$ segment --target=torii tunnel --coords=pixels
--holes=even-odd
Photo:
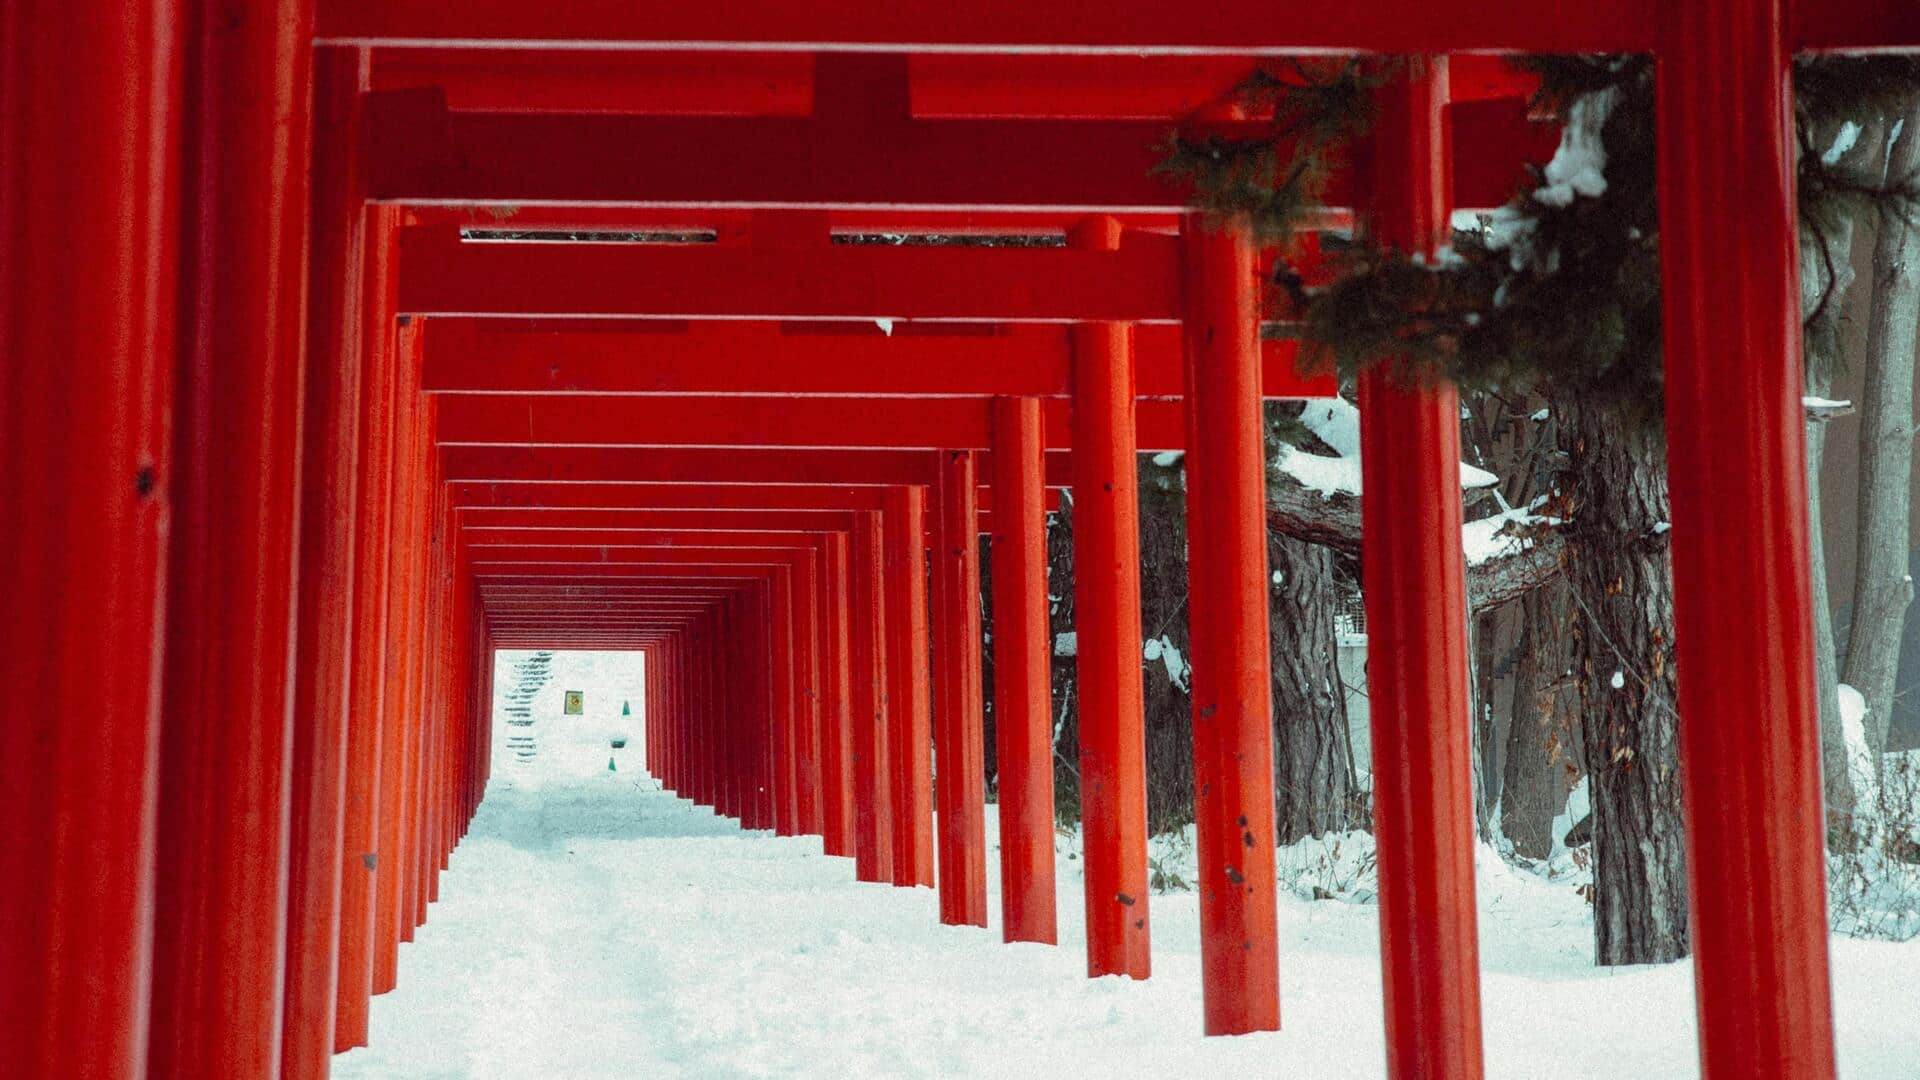
[[[1186,451],[1199,871],[1205,1030],[1222,1035],[1279,1027],[1261,399],[1331,394],[1263,331],[1261,252],[1245,222],[1202,220],[1154,165],[1176,124],[1243,124],[1219,104],[1262,58],[1291,54],[1423,54],[1387,87],[1363,167],[1333,178],[1327,226],[1363,217],[1392,245],[1433,254],[1454,209],[1498,206],[1555,141],[1526,123],[1525,87],[1493,53],[1656,53],[1677,650],[1701,1067],[1715,1079],[1833,1075],[1803,442],[1789,62],[1795,51],[1920,49],[1920,5],[1891,0],[1423,0],[924,2],[595,3],[588,0],[11,0],[0,11],[4,140],[0,488],[12,524],[0,568],[0,682],[13,698],[0,735],[0,1071],[11,1077],[314,1077],[366,1037],[369,996],[386,991],[486,784],[494,648],[635,649],[647,654],[647,767],[673,789],[756,828],[819,836],[865,880],[937,887],[944,922],[986,924],[981,643],[992,630],[1006,938],[1054,942],[1054,891],[1044,524],[1058,489],[1072,490],[1087,919],[1087,973],[1150,975],[1135,453]],[[1376,374],[1363,379],[1364,515],[1387,1061],[1396,1078],[1481,1075],[1457,402],[1453,389]],[[991,536],[993,626],[981,627],[977,536]]]

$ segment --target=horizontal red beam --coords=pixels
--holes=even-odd
[[[1345,0],[1294,0],[1279,11],[1267,0],[1219,0],[1203,4],[1169,4],[1161,0],[1051,0],[1043,4],[925,0],[842,0],[829,4],[792,3],[787,0],[734,0],[725,4],[624,4],[582,0],[458,0],[322,0],[317,9],[317,40],[358,44],[515,45],[573,48],[652,48],[804,51],[899,49],[977,53],[1170,54],[1360,52],[1417,53],[1481,51],[1560,52],[1648,52],[1658,47],[1663,8],[1653,0],[1622,0],[1601,5],[1580,0],[1390,0],[1364,5]]]
[[[519,447],[454,446],[440,449],[445,480],[555,484],[621,482],[629,484],[810,485],[833,489],[931,483],[935,460],[930,452],[885,450],[766,450],[746,448]],[[1071,465],[1067,454],[1047,453],[1045,483],[1057,489],[1071,486]],[[990,464],[990,454],[980,454],[982,473]]]
[[[754,511],[652,510],[648,509],[602,510],[471,508],[459,511],[458,524],[468,536],[486,535],[496,530],[529,528],[578,529],[739,531],[748,530],[791,532],[843,531],[852,529],[853,515],[845,510],[776,510]]]
[[[476,586],[479,595],[492,600],[509,600],[535,598],[589,602],[608,602],[628,599],[639,601],[677,598],[700,600],[729,595],[748,584],[747,580],[709,580],[678,578],[658,581],[612,583],[565,583],[543,582],[527,583],[479,582]]]
[[[541,546],[557,548],[607,550],[711,550],[740,548],[766,550],[806,550],[817,546],[819,532],[725,531],[713,532],[690,530],[639,532],[615,529],[572,529],[524,528],[470,531],[463,534],[466,546],[476,559],[485,558],[496,549]]]
[[[990,449],[993,443],[988,400],[981,398],[868,400],[857,398],[789,398],[752,396],[614,397],[586,395],[478,396],[458,395],[441,398],[436,431],[441,446],[587,446],[887,450]],[[1140,451],[1176,450],[1185,446],[1185,414],[1179,402],[1143,401],[1136,406],[1136,441]],[[1071,450],[1070,411],[1065,398],[1046,401],[1045,446],[1055,450]]]
[[[706,512],[753,512],[765,510],[884,510],[884,492],[870,487],[831,488],[814,485],[763,485],[718,487],[699,481],[679,484],[616,481],[563,483],[455,481],[447,485],[453,508],[522,508],[530,510],[692,510]],[[991,488],[982,488],[978,496],[983,519],[991,516]],[[1058,509],[1058,489],[1048,489],[1047,509]]]
[[[376,91],[438,88],[452,109],[545,112],[639,112],[691,116],[806,116],[813,109],[813,58],[803,53],[734,53],[718,63],[713,55],[695,52],[599,52],[520,50],[381,49],[374,52],[370,86]]]
[[[665,331],[635,331],[662,325],[649,319],[602,322],[435,318],[424,323],[424,390],[436,393],[568,393],[633,395],[756,394],[788,396],[911,397],[1066,396],[1071,393],[1071,357],[1066,327],[1060,325],[903,323],[886,332],[875,323],[777,323],[760,321],[671,323]],[[1140,325],[1133,330],[1137,395],[1142,398],[1179,398],[1184,392],[1182,345],[1177,326]],[[1335,392],[1331,376],[1307,377],[1296,371],[1297,342],[1277,340],[1264,342],[1262,384],[1268,398],[1324,397]]]
[[[503,230],[562,233],[597,232],[713,233],[720,243],[731,243],[750,235],[754,215],[768,212],[745,208],[556,204],[523,205],[423,204],[409,209],[415,225],[452,225],[466,230],[489,231]],[[827,208],[810,212],[823,218],[829,235],[918,234],[963,235],[1033,235],[1062,236],[1086,215],[1082,212],[1037,210],[1001,211],[916,210],[892,208]],[[1127,228],[1170,233],[1177,229],[1180,211],[1164,210],[1112,216]],[[1318,221],[1328,228],[1350,228],[1351,216],[1330,215]]]
[[[647,449],[608,447],[562,448],[478,447],[444,447],[441,451],[445,480],[555,482],[599,481],[698,483],[717,485],[787,484],[844,487],[930,484],[935,464],[931,453],[906,451],[784,451],[697,448]]]
[[[480,584],[590,585],[615,577],[625,583],[640,585],[672,580],[695,580],[744,586],[765,582],[772,572],[744,566],[656,565],[649,567],[610,566],[503,569],[498,571],[474,568],[472,576]]]
[[[1022,209],[1117,213],[1168,212],[1187,208],[1192,191],[1157,171],[1171,131],[1167,120],[999,119],[914,119],[887,97],[904,91],[853,75],[849,115],[802,117],[704,117],[452,111],[440,90],[377,91],[368,98],[366,146],[371,192],[376,199],[414,204],[613,205],[701,208],[820,208],[996,211]],[[1520,102],[1466,102],[1451,108],[1455,199],[1464,208],[1504,204],[1522,178],[1522,162],[1540,159],[1542,130],[1528,123]],[[1334,207],[1354,206],[1358,189],[1344,172],[1330,179],[1323,202]]]
[[[780,546],[726,546],[711,544],[702,546],[618,548],[614,547],[506,546],[475,552],[471,564],[475,570],[514,564],[546,564],[589,567],[596,565],[628,565],[658,567],[683,566],[735,567],[740,566],[776,567],[790,564],[797,555],[796,549]]]
[[[678,484],[609,481],[553,484],[537,482],[486,482],[454,480],[447,485],[451,504],[455,509],[476,508],[651,510],[657,511],[690,510],[706,512],[754,512],[764,510],[883,510],[884,491],[870,487],[833,488],[810,484],[775,484],[717,487],[703,481]]]
[[[1177,322],[1180,296],[1178,243],[1174,237],[1135,233],[1113,252],[1064,248],[998,248],[821,244],[786,248],[706,245],[463,242],[451,228],[407,229],[402,242],[399,310],[404,314],[582,318],[936,320],[1035,322],[1090,320]]]
[[[451,109],[470,111],[584,112],[692,116],[806,116],[814,111],[815,56],[805,53],[729,53],[721,63],[710,53],[683,51],[401,48],[376,50],[371,75],[372,90],[442,90]],[[1171,119],[1189,116],[1215,102],[1250,75],[1262,58],[1246,55],[1191,56],[979,55],[940,53],[907,57],[908,112],[915,117],[1015,117]],[[1461,57],[1449,74],[1453,100],[1529,95],[1533,85],[1493,57]]]

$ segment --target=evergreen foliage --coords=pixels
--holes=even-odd
[[[1381,246],[1363,229],[1344,244],[1328,237],[1334,280],[1316,289],[1282,268],[1274,281],[1292,300],[1306,357],[1349,375],[1388,356],[1405,357],[1415,374],[1440,374],[1470,391],[1532,392],[1571,397],[1609,409],[1625,423],[1658,424],[1662,395],[1654,63],[1645,56],[1538,56],[1515,61],[1540,76],[1534,111],[1559,117],[1566,127],[1556,164],[1538,169],[1508,205],[1453,234],[1453,244],[1433,263]],[[1375,122],[1373,92],[1395,69],[1389,62],[1353,61],[1331,68],[1293,65],[1280,75],[1265,73],[1242,86],[1241,107],[1271,127],[1257,140],[1235,140],[1216,134],[1175,141],[1163,169],[1193,181],[1197,206],[1216,213],[1248,216],[1267,239],[1289,235],[1317,209],[1328,171]],[[1795,68],[1802,229],[1817,231],[1890,200],[1920,213],[1920,178],[1859,174],[1810,144],[1811,132],[1847,119],[1870,119],[1920,91],[1920,59],[1825,56],[1802,59]],[[1837,317],[1824,299],[1804,313],[1809,322]]]

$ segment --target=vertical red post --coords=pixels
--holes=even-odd
[[[306,381],[303,435],[290,815],[284,1025],[281,1071],[285,1077],[325,1077],[333,1050],[338,964],[341,874],[354,596],[360,443],[362,346],[359,330],[363,264],[364,184],[358,156],[361,103],[369,66],[365,50],[323,46],[314,50],[314,163],[312,178]]]
[[[1274,797],[1263,418],[1259,382],[1259,298],[1252,233],[1245,220],[1211,222],[1190,214],[1183,223],[1189,582],[1188,616],[1193,656],[1191,691],[1205,1032],[1211,1036],[1279,1029],[1279,1012],[1274,850]]]
[[[944,451],[938,454],[940,506],[934,574],[940,579],[934,616],[934,648],[938,659],[938,711],[935,729],[935,775],[938,812],[939,898],[943,923],[986,926],[982,661],[982,634],[979,585],[976,476],[972,451]]]
[[[1823,865],[1824,843],[1811,606],[1789,53],[1781,0],[1713,0],[1670,7],[1658,77],[1659,182],[1679,714],[1702,1075],[1710,1078],[1831,1076],[1835,1068]]]
[[[264,5],[236,22],[219,3],[187,4],[185,221],[171,579],[181,584],[169,597],[149,1071],[158,1076],[274,1075],[280,1065],[286,908],[288,782],[307,250],[310,9],[299,1]]]
[[[419,720],[413,697],[412,657],[418,636],[417,601],[422,586],[417,559],[423,544],[420,488],[424,486],[421,449],[422,401],[418,389],[422,341],[419,324],[403,321],[398,326],[394,352],[393,473],[385,665],[385,693],[382,719],[378,846],[374,853],[375,933],[372,988],[375,994],[391,991],[397,983],[397,948],[402,935],[402,906],[408,808],[413,767],[413,731]]]
[[[796,585],[799,698],[800,711],[796,730],[795,772],[799,832],[808,835],[820,835],[822,828],[819,747],[823,698],[821,670],[821,549],[806,551],[797,565]]]
[[[794,569],[780,566],[774,572],[770,594],[773,677],[772,693],[774,741],[771,771],[774,782],[774,827],[779,836],[792,836],[798,833],[798,814],[796,756],[798,712],[795,652],[796,641],[793,596]]]
[[[885,625],[882,599],[884,571],[880,512],[868,510],[855,513],[851,549],[853,693],[852,726],[856,796],[855,829],[856,877],[861,881],[882,882],[893,879],[892,793],[889,781],[888,708],[886,689]]]
[[[1142,691],[1137,470],[1131,327],[1124,323],[1085,323],[1070,328],[1073,370],[1072,400],[1073,550],[1079,708],[1080,768],[1089,976],[1120,974],[1142,979],[1150,975],[1150,931],[1147,888],[1144,707]],[[1117,250],[1121,227],[1111,218],[1097,218],[1079,224],[1068,237],[1075,248]]]
[[[361,477],[354,611],[352,678],[346,797],[342,829],[341,921],[334,1052],[365,1045],[373,977],[375,890],[386,721],[394,437],[393,416],[396,404],[393,310],[395,300],[398,209],[368,206],[366,214],[360,331],[363,351]]]
[[[1359,400],[1362,420],[1363,500],[1372,746],[1395,748],[1374,758],[1374,785],[1388,1070],[1393,1077],[1469,1078],[1481,1075],[1481,1031],[1472,845],[1474,828],[1468,693],[1467,616],[1461,531],[1459,403],[1453,386],[1418,382],[1390,362],[1362,376]],[[1430,258],[1444,237],[1448,222],[1447,159],[1441,124],[1447,84],[1445,58],[1415,60],[1382,91],[1380,120],[1371,145],[1372,227],[1381,243]]]
[[[852,694],[848,534],[836,532],[828,534],[824,575],[825,589],[824,658],[826,662],[824,709],[821,722],[820,760],[824,851],[831,856],[854,854],[854,802],[849,731]]]
[[[0,220],[0,459],[0,503],[18,513],[0,564],[0,590],[10,611],[0,622],[0,683],[34,714],[0,721],[0,819],[11,823],[0,850],[0,1061],[16,1076],[143,1076],[151,985],[162,613],[167,600],[165,555],[171,500],[169,429],[174,386],[179,160],[179,32],[169,10],[156,5],[25,0],[0,7]]]
[[[1043,420],[1038,398],[999,398],[993,402],[993,530],[991,536],[995,705],[1004,940],[1011,941],[1057,942],[1049,614],[1046,566]]]
[[[934,886],[929,649],[927,614],[927,564],[925,554],[925,487],[911,485],[890,489],[884,503],[887,613],[889,712],[889,752],[893,814],[893,881],[899,885]]]

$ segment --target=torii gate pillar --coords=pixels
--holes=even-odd
[[[1131,327],[1116,323],[1089,323],[1072,326],[1073,550],[1079,715],[1081,805],[1085,852],[1085,895],[1089,976],[1121,974],[1144,980],[1151,972],[1146,839],[1145,748],[1141,650],[1137,469]],[[1070,245],[1096,250],[1117,249],[1121,227],[1111,218],[1096,218],[1078,225],[1069,236]]]
[[[1823,816],[1813,653],[1789,55],[1783,0],[1704,0],[1668,6],[1667,40],[1657,69],[1659,176],[1678,702],[1702,1072],[1705,1077],[1831,1077],[1835,1070],[1825,897]]]
[[[1475,905],[1465,577],[1459,469],[1460,434],[1458,394],[1451,385],[1419,380],[1390,361],[1368,372],[1360,382],[1363,483],[1362,500],[1373,746],[1396,748],[1374,760],[1374,798],[1381,892],[1381,948],[1389,1076],[1462,1079],[1481,1076],[1481,1022]],[[1446,60],[1417,58],[1385,87],[1371,163],[1372,226],[1383,245],[1430,257],[1446,232],[1450,197],[1442,119],[1447,83]]]
[[[1214,222],[1190,214],[1184,221],[1189,617],[1194,662],[1191,689],[1205,1030],[1213,1036],[1279,1028],[1277,918],[1274,890],[1274,801],[1264,431],[1259,380],[1259,300],[1255,251],[1250,225],[1240,218]]]

